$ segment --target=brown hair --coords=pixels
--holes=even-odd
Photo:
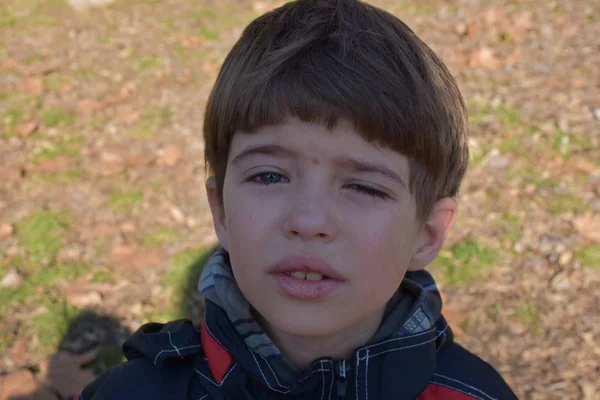
[[[438,199],[456,196],[468,163],[467,118],[463,100],[455,81],[443,63],[428,46],[419,39],[409,27],[389,13],[356,0],[298,0],[284,5],[254,20],[245,30],[226,58],[208,100],[204,123],[205,159],[210,171],[215,177],[219,197],[222,201],[223,184],[231,140],[236,132],[252,132],[263,126],[279,124],[290,115],[304,121],[325,124],[330,130],[342,121],[349,122],[365,140],[396,151],[408,157],[410,162],[410,190],[414,194],[420,218],[425,219]]]

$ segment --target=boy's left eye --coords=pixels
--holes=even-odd
[[[375,198],[387,199],[389,196],[385,193],[381,191],[371,187],[363,185],[357,184],[351,184],[346,186],[356,191],[363,194],[368,195]]]

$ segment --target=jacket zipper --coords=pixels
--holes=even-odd
[[[351,367],[346,360],[342,360],[337,363],[336,368],[337,377],[336,392],[338,400],[345,400],[346,396],[348,381],[348,376],[351,371]]]

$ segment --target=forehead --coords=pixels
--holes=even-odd
[[[309,123],[293,118],[288,118],[282,124],[262,127],[251,133],[238,133],[233,136],[229,154],[230,160],[247,149],[255,146],[266,145],[277,145],[289,150],[300,157],[313,161],[325,162],[341,158],[348,157],[362,161],[383,163],[403,175],[408,172],[408,157],[392,150],[367,141],[348,123],[339,123],[332,130],[321,124]]]

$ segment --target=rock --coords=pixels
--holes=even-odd
[[[171,206],[170,211],[171,215],[176,222],[180,224],[186,223],[185,222],[185,215],[181,209],[175,206]]]
[[[559,265],[564,266],[566,266],[572,261],[573,257],[573,253],[569,251],[567,252],[565,252],[560,255],[558,261]]]
[[[600,108],[595,108],[593,111],[594,117],[598,120],[600,120]]]
[[[60,249],[57,255],[57,261],[64,263],[73,263],[77,262],[81,258],[82,252],[82,248],[77,245],[70,245],[72,246],[67,246]]]
[[[512,321],[508,324],[508,328],[509,330],[513,335],[520,336],[526,333],[529,329],[527,326],[521,323]]]
[[[4,275],[4,276],[0,281],[0,287],[13,288],[13,289],[17,288],[22,284],[23,280],[23,279],[14,268]]]
[[[0,224],[0,240],[5,240],[12,236],[14,229],[12,225],[4,223]]]
[[[559,273],[551,280],[550,284],[553,289],[557,291],[564,291],[569,290],[572,286],[571,282],[570,281],[569,276],[567,271],[564,271]]]
[[[86,308],[91,307],[98,306],[103,304],[103,298],[99,292],[95,291],[90,291],[86,290],[84,291],[80,291],[67,294],[67,299],[70,304],[78,308]]]

